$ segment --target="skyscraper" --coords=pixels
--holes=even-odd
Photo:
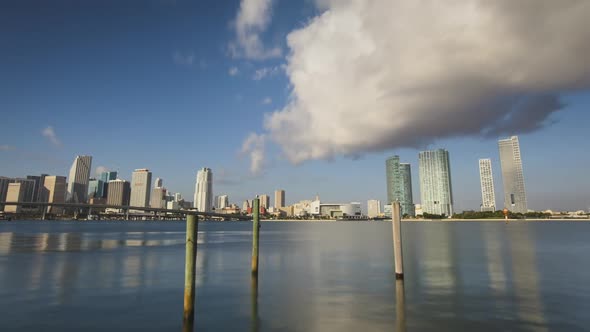
[[[502,139],[498,141],[501,164],[505,203],[504,207],[514,212],[527,213],[527,204],[521,156],[518,137],[517,136],[513,136],[507,139]]]
[[[424,151],[419,153],[419,172],[420,182],[421,202],[422,208],[424,213],[452,216],[453,212],[453,204],[450,163],[449,155],[448,151],[441,149],[430,151]]]
[[[118,180],[113,180],[109,181],[108,191],[107,196],[107,204],[109,205],[124,206],[129,205],[131,187],[129,182],[121,179],[116,179]]]
[[[108,185],[109,181],[118,179],[117,178],[117,172],[115,171],[105,171],[107,172],[102,172],[99,179],[103,182],[102,194],[102,198],[106,198],[107,197],[108,189]]]
[[[268,195],[264,194],[263,194],[259,196],[260,206],[261,207],[265,207],[263,208],[268,209],[270,206],[270,198]]]
[[[42,193],[40,199],[41,202],[56,203],[64,203],[66,198],[66,178],[63,176],[45,176]],[[63,208],[55,207],[49,207],[47,211],[49,213],[61,213],[63,210]]]
[[[194,206],[198,211],[203,212],[212,212],[213,202],[212,175],[211,168],[203,168],[197,172],[194,200]]]
[[[152,189],[150,201],[150,207],[155,208],[166,208],[166,194],[167,192],[165,188],[160,187],[156,187]]]
[[[87,203],[88,185],[90,175],[92,160],[92,156],[76,156],[76,157],[71,167],[68,180],[67,191],[67,201],[75,203]]]
[[[156,178],[154,186],[156,188],[161,188],[163,184],[163,180],[162,179],[158,177],[159,178]]]
[[[285,190],[276,190],[275,193],[275,203],[274,207],[278,209],[279,208],[285,207]]]
[[[88,191],[88,197],[91,198],[102,198],[104,195],[103,191],[104,189],[104,183],[99,179],[95,179],[93,178],[89,180]]]
[[[367,216],[371,218],[373,218],[378,217],[381,213],[381,202],[378,200],[369,200],[367,203]]]
[[[132,173],[131,189],[130,200],[129,205],[133,207],[149,207],[150,199],[150,193],[152,178],[152,173],[147,169],[137,169]]]
[[[394,201],[400,202],[401,208],[404,215],[414,216],[415,209],[414,209],[412,188],[411,175],[411,168],[410,164],[404,163],[400,163],[400,159],[399,156],[394,156],[386,159],[386,170],[387,192],[388,204]]]
[[[8,183],[8,188],[6,198],[6,202],[12,202],[16,203],[23,202],[24,194],[23,185],[20,183],[13,183]],[[21,212],[22,207],[18,205],[7,205],[3,208],[5,212],[17,213]]]
[[[222,209],[228,207],[229,207],[229,200],[228,195],[218,195],[217,198],[216,209]]]
[[[496,206],[495,195],[493,178],[492,171],[491,159],[480,159],[479,162],[480,180],[481,184],[482,200],[481,211],[496,211]]]
[[[43,185],[45,176],[47,176],[47,174],[42,174],[39,176],[30,176],[32,175],[27,176],[27,179],[32,180],[34,181],[35,185],[32,202],[40,202],[40,194],[42,193],[43,189]]]

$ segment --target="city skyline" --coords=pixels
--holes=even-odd
[[[389,21],[369,22],[358,10],[346,11],[350,3],[326,2],[326,7],[317,7],[314,1],[274,2],[263,14],[243,3],[265,27],[254,34],[260,56],[245,54],[237,37],[239,26],[232,24],[241,13],[242,1],[148,1],[126,6],[111,0],[99,4],[55,0],[32,11],[21,1],[0,12],[7,29],[0,40],[9,46],[17,40],[19,47],[7,48],[0,56],[3,122],[12,124],[0,130],[0,175],[11,177],[46,173],[66,176],[73,157],[81,153],[94,156],[93,178],[98,167],[116,171],[129,181],[134,168],[146,167],[166,179],[166,186],[192,198],[194,170],[205,164],[216,171],[215,188],[240,202],[258,192],[272,193],[277,187],[288,189],[290,203],[318,193],[332,201],[365,201],[368,197],[387,201],[382,179],[382,160],[395,154],[418,170],[417,152],[444,147],[451,152],[452,169],[462,176],[453,180],[456,209],[478,209],[481,203],[478,168],[472,166],[478,158],[492,157],[494,169],[499,170],[496,138],[519,135],[525,156],[528,204],[531,209],[574,210],[590,206],[589,181],[583,166],[590,163],[590,157],[580,153],[573,143],[590,140],[585,124],[590,122],[590,83],[580,78],[589,76],[590,68],[576,50],[588,42],[578,34],[564,33],[568,41],[549,40],[542,58],[524,65],[514,59],[536,58],[536,39],[525,31],[522,24],[507,24],[509,39],[517,46],[491,62],[481,62],[500,45],[510,45],[504,38],[498,44],[492,29],[477,29],[473,38],[487,41],[482,45],[462,34],[455,34],[442,18],[417,27],[433,39],[390,38],[399,35]],[[375,41],[374,50],[356,62],[341,52],[329,52],[342,47],[323,47],[324,39],[350,47],[353,55],[365,51],[356,40],[333,39],[321,13],[330,8],[335,18],[350,13],[362,23],[361,40]],[[458,38],[467,58],[459,67],[447,51],[439,51],[441,31]],[[520,17],[528,18],[534,13],[543,19],[532,20],[536,25],[572,7],[556,1],[536,11],[518,7]],[[516,19],[505,3],[479,9],[492,18]],[[414,19],[419,12],[392,11],[401,21]],[[102,12],[109,14],[111,29],[104,29],[104,21],[95,18]],[[44,17],[55,17],[63,25],[42,25]],[[383,10],[384,1],[370,8],[360,4],[368,13]],[[375,63],[383,63],[382,76],[368,69]],[[418,54],[419,41],[436,51]],[[159,126],[165,118],[174,122],[174,131]],[[301,35],[301,43],[287,44],[288,35]],[[130,7],[139,22],[153,22],[142,25],[128,19]],[[443,71],[419,71],[430,63]],[[459,10],[467,3],[459,0],[448,7]],[[466,27],[476,23],[463,17],[457,17]],[[566,169],[560,177],[551,176],[555,168]],[[560,151],[559,158],[548,158],[547,151]],[[333,59],[324,66],[314,67],[322,59]],[[501,184],[496,182],[497,195],[504,197]],[[362,180],[349,177],[361,171],[365,175]],[[109,119],[94,127],[93,118]],[[223,139],[194,139],[198,137],[218,137],[223,130]],[[380,22],[384,29],[365,29]],[[217,15],[202,15],[214,7]],[[188,146],[199,154],[184,154]],[[414,190],[414,203],[419,201],[418,190]],[[309,34],[312,28],[326,34]],[[577,24],[573,18],[562,25]],[[276,47],[283,52],[267,54]],[[513,78],[517,67],[521,78]],[[408,52],[391,52],[390,47]],[[425,55],[418,65],[412,62]],[[348,33],[349,26],[338,26]]]

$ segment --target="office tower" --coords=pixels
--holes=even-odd
[[[54,203],[65,203],[67,193],[66,182],[66,177],[62,176],[45,176],[43,185],[43,189],[40,200],[41,202]],[[63,212],[63,207],[49,207],[47,210],[48,213],[59,213]]]
[[[152,189],[152,190],[150,202],[150,207],[155,208],[166,208],[166,201],[167,203],[166,194],[167,192],[165,188],[160,187],[156,187]]]
[[[7,177],[0,177],[0,202],[5,202],[9,184],[11,179]],[[0,204],[0,211],[3,211],[4,207],[4,205]]]
[[[479,162],[480,180],[481,184],[482,200],[481,211],[496,211],[494,183],[493,180],[491,159],[480,159]]]
[[[17,183],[21,184],[21,186],[19,190],[22,191],[23,197],[22,195],[21,202],[31,202],[35,201],[33,199],[35,195],[35,182],[33,179],[13,178],[10,181],[10,183]]]
[[[175,193],[174,196],[174,201],[176,202],[180,202],[182,199],[182,195],[179,193]]]
[[[260,203],[260,207],[265,207],[263,208],[268,209],[270,206],[270,198],[268,195],[264,194],[263,194],[259,196]]]
[[[229,207],[229,200],[228,195],[218,195],[217,198],[216,209],[222,209],[228,207]]]
[[[92,156],[76,156],[74,161],[70,170],[67,187],[67,201],[74,203],[87,203],[88,185],[90,175],[92,160]]]
[[[129,205],[133,207],[148,207],[150,202],[150,191],[152,179],[152,173],[147,169],[137,169],[132,173],[131,190],[130,201]]]
[[[33,180],[34,182],[34,190],[32,200],[32,202],[40,202],[40,198],[41,199],[40,195],[43,191],[43,185],[44,179],[47,174],[42,174],[39,176],[34,176],[30,175],[26,177],[29,180]]]
[[[99,178],[103,183],[102,194],[101,198],[105,198],[107,197],[108,189],[108,185],[109,181],[118,179],[117,178],[117,172],[115,171],[107,171],[101,173]]]
[[[367,203],[367,216],[371,218],[378,217],[381,213],[381,202],[378,200],[369,200]]]
[[[101,181],[103,180],[91,178],[89,181],[88,190],[88,197],[91,198],[100,198],[104,196],[103,191],[104,187],[104,183]]]
[[[243,202],[242,211],[243,212],[247,213],[250,207],[250,204],[248,200],[246,200]]]
[[[108,191],[107,196],[107,205],[124,206],[129,205],[131,186],[129,182],[121,179],[116,179],[118,180],[113,180],[109,181]]]
[[[507,139],[502,139],[498,141],[502,174],[504,193],[504,207],[514,212],[527,213],[527,204],[522,163],[518,137],[517,136],[513,136]]]
[[[159,178],[156,178],[154,186],[156,188],[161,188],[163,184],[163,180],[162,179],[158,177]]]
[[[441,149],[430,151],[424,151],[419,153],[419,174],[420,180],[421,202],[422,208],[424,213],[443,215],[450,217],[453,213],[453,202],[452,193],[451,174],[449,154],[447,150]]]
[[[276,190],[275,193],[275,205],[274,207],[278,209],[279,208],[285,207],[285,190]]]
[[[12,202],[16,203],[23,202],[24,194],[24,186],[20,183],[9,183],[6,196],[6,202]],[[13,205],[7,205],[3,208],[5,212],[16,213],[20,213],[23,206]]]
[[[394,156],[386,159],[386,171],[387,191],[388,205],[395,201],[400,202],[403,216],[404,215],[414,216],[415,208],[414,208],[411,177],[411,168],[410,164],[404,163],[400,163],[400,159],[399,156]]]
[[[198,211],[203,212],[212,212],[213,202],[212,175],[211,169],[207,168],[202,168],[197,174],[194,198],[194,206]]]

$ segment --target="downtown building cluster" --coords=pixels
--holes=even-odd
[[[386,160],[386,171],[387,197],[388,203],[399,202],[402,210],[403,215],[411,217],[428,214],[450,217],[454,214],[451,169],[449,152],[443,149],[428,151],[419,152],[419,179],[421,204],[414,204],[413,199],[411,175],[411,165],[407,163],[401,163],[399,156],[394,156]],[[528,211],[521,155],[518,136],[498,140],[499,153],[504,191],[504,207],[510,211],[524,214]],[[479,159],[479,165],[482,201],[481,206],[481,211],[497,211],[492,168],[492,162],[491,158]],[[384,205],[381,214],[381,203],[377,200],[368,200],[368,216],[372,218],[382,216],[391,217],[391,204]]]

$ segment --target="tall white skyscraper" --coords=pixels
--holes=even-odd
[[[430,151],[424,151],[419,153],[419,172],[420,182],[421,204],[424,213],[452,216],[453,212],[453,203],[451,177],[450,163],[448,151],[441,149]]]
[[[158,177],[158,179],[157,177],[154,184],[154,188],[162,188],[163,184],[163,180],[162,179]]]
[[[229,200],[228,195],[218,195],[217,198],[216,209],[222,209],[228,207],[229,207]]]
[[[381,202],[378,200],[368,200],[367,205],[367,216],[371,218],[378,217],[381,213]]]
[[[213,205],[212,173],[211,169],[207,168],[203,168],[197,172],[196,183],[194,198],[194,206],[198,211],[203,212],[211,212]]]
[[[501,164],[505,203],[504,207],[514,212],[527,213],[527,203],[525,190],[525,186],[521,156],[518,137],[517,136],[513,136],[507,139],[503,139],[498,141]]]
[[[76,156],[76,157],[71,167],[68,180],[66,199],[68,202],[79,203],[87,203],[88,187],[90,176],[92,160],[92,156]]]
[[[150,198],[152,177],[152,173],[147,169],[136,169],[132,175],[131,187],[130,202],[130,206],[137,207],[149,207],[150,202]]]
[[[479,162],[480,180],[481,184],[482,200],[481,211],[496,211],[496,203],[494,185],[492,172],[492,168],[491,159],[480,159]]]

